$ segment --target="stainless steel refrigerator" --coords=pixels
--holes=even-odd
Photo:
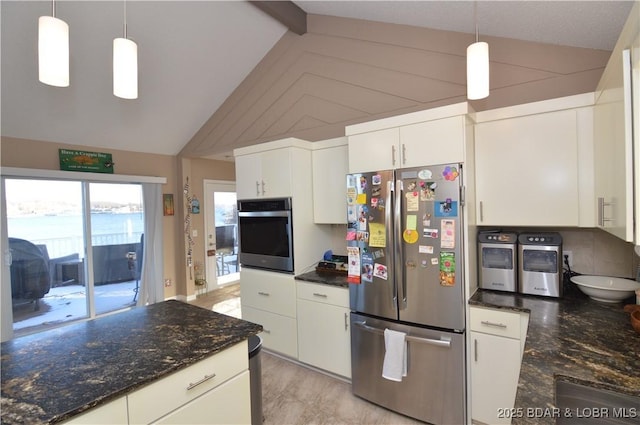
[[[355,395],[400,413],[434,424],[462,424],[465,420],[465,312],[462,234],[463,230],[462,167],[460,163],[347,175],[348,221],[347,238],[348,271],[351,317],[352,388]],[[406,375],[398,382],[381,377],[385,351],[384,329],[406,333]]]

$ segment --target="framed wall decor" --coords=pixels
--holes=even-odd
[[[163,210],[164,216],[173,216],[174,214],[174,199],[173,194],[163,194]]]

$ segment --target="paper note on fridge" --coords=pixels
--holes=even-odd
[[[384,224],[380,223],[373,223],[369,222],[369,247],[378,247],[382,248],[386,247],[386,229]]]

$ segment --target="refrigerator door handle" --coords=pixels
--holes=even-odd
[[[387,206],[391,205],[392,195],[394,188],[393,181],[389,180],[387,183],[387,190],[386,194],[385,205]],[[393,211],[388,206],[385,210],[385,229],[391,229],[393,221],[392,220],[392,215]],[[393,278],[393,292],[392,297],[394,306],[398,305],[397,304],[398,292],[397,279]],[[397,270],[398,268],[397,266],[392,270]]]
[[[406,341],[426,344],[449,348],[451,347],[451,342],[449,339],[445,339],[435,340],[437,339],[424,338],[407,335],[405,338]],[[367,325],[365,320],[361,322],[354,322],[353,324],[360,328],[373,333],[384,335],[384,330],[374,327]]]
[[[395,281],[399,291],[398,297],[402,300],[402,304],[398,307],[401,311],[407,307],[406,284],[404,269],[404,260],[402,254],[402,219],[403,193],[404,193],[402,180],[397,180],[395,186],[395,197],[394,214],[395,218],[394,227],[394,242],[395,272]]]

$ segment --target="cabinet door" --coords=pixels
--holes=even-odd
[[[298,347],[296,319],[270,312],[250,307],[243,304],[241,309],[242,313],[242,319],[259,324],[263,326],[263,331],[259,334],[262,338],[263,346],[268,349],[285,355],[294,358],[298,358]]]
[[[465,136],[464,131],[465,117],[461,116],[452,117],[404,126],[400,128],[400,167],[414,167],[418,166],[464,162],[464,146]]]
[[[159,424],[174,424],[178,425],[189,424],[251,424],[250,383],[250,371],[246,371],[235,377],[191,402],[185,405],[154,423]]]
[[[507,424],[511,422],[510,418],[498,418],[499,409],[507,409],[514,406],[520,369],[520,340],[495,336],[477,332],[471,332],[471,381],[472,403],[472,419],[488,424]]]
[[[631,76],[629,56],[621,55],[618,61],[611,61],[603,78],[603,83],[594,110],[594,128],[595,188],[597,203],[597,227],[629,242],[633,242],[633,159],[631,130],[627,128],[631,119],[631,104],[625,104],[626,91],[631,96],[630,78],[625,79],[626,75]]]
[[[308,364],[348,378],[351,377],[350,336],[349,321],[349,309],[328,304],[298,299],[298,328],[299,360]]]
[[[249,155],[243,155],[235,157],[236,189],[237,199],[253,199],[261,196],[262,164],[261,154],[251,154]]]
[[[278,149],[268,151],[261,153],[261,165],[262,173],[260,185],[261,185],[261,195],[268,198],[281,197],[288,197],[292,195],[291,168],[291,148]]]
[[[346,145],[317,150],[313,151],[313,196],[314,222],[318,224],[346,224],[346,198],[345,194],[346,176],[348,172],[348,147]]]
[[[578,226],[579,220],[577,113],[572,110],[567,110],[481,123],[476,126],[476,191],[478,224],[503,226],[518,225],[541,226]]]
[[[354,135],[348,137],[348,147],[349,169],[349,173],[376,171],[391,169],[400,167],[399,136],[399,128],[392,128]]]

